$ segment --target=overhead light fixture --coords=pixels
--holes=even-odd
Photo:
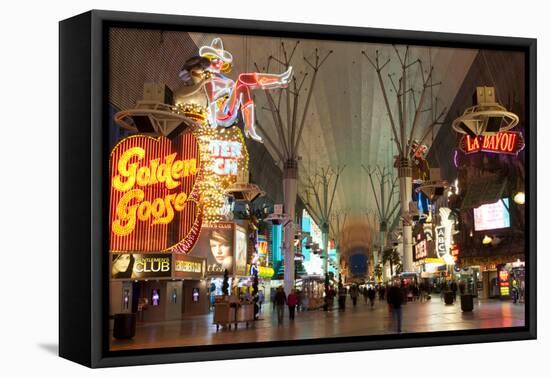
[[[521,191],[514,195],[513,199],[515,203],[521,205],[525,204],[525,193]]]
[[[243,183],[235,183],[228,188],[225,192],[226,195],[230,195],[234,197],[238,201],[245,201],[252,202],[259,197],[264,196],[266,193],[262,190],[255,184]]]
[[[477,105],[468,108],[464,111],[463,115],[455,119],[452,123],[452,128],[459,133],[468,135],[473,138],[482,135],[493,135],[499,132],[510,130],[518,124],[520,118],[515,114],[510,112],[496,101],[495,87],[476,87]]]
[[[164,136],[169,138],[173,138],[182,132],[188,129],[192,130],[198,127],[206,120],[207,114],[205,110],[200,106],[193,104],[178,106],[173,105],[173,94],[170,88],[162,83],[145,83],[143,87],[143,99],[137,101],[135,107],[132,109],[121,110],[114,115],[114,122],[124,129],[140,132],[138,133],[151,136]]]
[[[490,244],[493,240],[493,238],[487,235],[485,235],[482,241],[483,244],[486,245]]]

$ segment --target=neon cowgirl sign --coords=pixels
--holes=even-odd
[[[504,132],[500,132],[493,135],[472,137],[468,135],[463,136],[460,142],[460,149],[467,154],[473,153],[481,151],[486,152],[516,155],[524,148],[525,144],[523,136],[520,132],[506,131]]]
[[[244,132],[246,136],[260,142],[262,141],[261,137],[256,133],[255,128],[254,104],[251,91],[258,89],[271,89],[287,87],[292,76],[292,67],[288,68],[286,72],[279,74],[255,73],[240,73],[236,82],[223,74],[231,71],[233,60],[232,54],[224,49],[222,40],[216,37],[210,45],[203,46],[198,50],[201,57],[209,59],[210,65],[206,70],[212,75],[206,84],[205,88],[209,103],[208,119],[211,127],[216,128],[217,126],[230,127],[236,123],[239,108],[241,112],[244,125]]]

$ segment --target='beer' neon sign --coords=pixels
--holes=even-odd
[[[509,154],[512,155],[516,155],[524,148],[525,144],[524,139],[521,133],[522,132],[506,131],[504,132],[500,132],[493,135],[472,137],[468,135],[463,136],[460,142],[460,148],[465,154],[475,153],[481,151],[485,152]]]
[[[209,144],[209,151],[213,161],[212,169],[215,174],[220,175],[229,175],[236,176],[239,168],[238,162],[242,155],[242,144],[237,141],[233,141],[211,140]]]

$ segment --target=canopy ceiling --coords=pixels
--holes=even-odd
[[[401,76],[401,65],[393,46],[350,42],[307,40],[300,40],[291,63],[297,78],[301,79],[304,72],[312,73],[304,58],[313,61],[316,48],[322,59],[330,50],[334,51],[320,68],[299,147],[299,176],[300,180],[299,194],[303,196],[305,179],[319,168],[346,166],[337,187],[334,209],[349,209],[355,211],[374,210],[376,206],[368,177],[362,166],[380,166],[391,167],[396,150],[386,109],[376,72],[361,51],[373,59],[378,49],[381,64],[390,58],[390,62],[382,72],[390,103],[396,109],[397,103],[388,74],[395,74],[394,81]],[[478,51],[474,50],[426,47],[410,47],[408,62],[421,58],[425,72],[433,65],[433,84],[442,81],[441,85],[432,88],[423,108],[430,108],[431,98],[437,98],[437,112],[450,107]],[[215,35],[222,38],[225,49],[233,54],[234,67],[229,76],[235,78],[238,73],[256,71],[255,64],[264,72],[270,55],[284,62],[283,42],[288,55],[292,50],[297,40],[276,38],[226,35]],[[265,94],[256,90],[255,99],[258,119],[272,140],[277,141],[276,129],[269,111]],[[408,72],[408,81],[415,91],[416,101],[419,101],[422,82],[419,66],[415,64]],[[421,139],[432,120],[433,112],[427,111],[421,114],[421,121],[414,134],[417,139]],[[191,37],[199,47],[210,43],[214,35],[189,33]],[[309,79],[300,94],[300,116],[309,90]],[[270,74],[284,71],[284,67],[273,60],[269,67]],[[413,120],[415,107],[410,95],[408,129]],[[265,143],[272,156],[281,167],[272,144]],[[406,46],[396,46],[403,59]],[[431,132],[424,142],[429,146],[432,139]],[[434,137],[439,129],[438,125],[434,130]]]
[[[398,105],[387,73],[395,73],[394,80],[400,76],[400,63],[393,46],[351,42],[300,40],[291,63],[299,81],[305,71],[309,73],[299,97],[299,113],[301,117],[309,88],[310,69],[303,57],[313,61],[316,48],[322,59],[330,50],[334,51],[320,68],[299,145],[299,194],[303,199],[306,179],[321,168],[346,166],[337,188],[333,208],[337,210],[365,214],[366,210],[371,210],[370,219],[374,219],[372,211],[377,208],[368,177],[362,167],[391,167],[396,150],[386,109],[376,72],[362,53],[374,58],[376,51],[380,51],[380,63],[392,58],[382,72],[390,103],[394,111]],[[184,60],[196,53],[196,46],[209,45],[214,37],[222,37],[225,49],[233,55],[234,67],[229,76],[235,79],[238,73],[256,71],[255,63],[264,72],[270,56],[284,61],[283,43],[290,54],[297,40],[266,37],[223,35],[114,28],[111,32],[111,103],[120,109],[131,107],[140,97],[143,83],[149,81],[161,81],[176,89],[181,83],[177,75]],[[438,98],[438,111],[451,105],[478,51],[462,49],[411,47],[408,62],[421,58],[425,71],[434,66],[433,83],[442,82],[440,86],[435,86],[423,108],[430,108],[430,98]],[[271,140],[278,141],[276,129],[269,111],[265,93],[255,90],[256,115]],[[408,82],[415,88],[417,102],[421,86],[421,77],[417,64],[409,70]],[[414,135],[419,140],[426,132],[426,125],[431,122],[432,113],[428,111],[421,114],[421,121]],[[273,61],[268,68],[270,73],[284,72],[284,67]],[[280,159],[270,143],[265,144],[277,165],[282,166]],[[409,126],[414,114],[414,105],[409,95]],[[396,46],[403,58],[405,46]],[[425,141],[429,146],[433,136],[429,134]]]

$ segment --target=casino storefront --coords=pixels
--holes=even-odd
[[[252,291],[253,277],[257,273],[261,285],[268,287],[273,271],[270,259],[266,257],[265,239],[258,236],[257,225],[249,210],[251,201],[265,194],[257,185],[249,183],[248,152],[241,130],[237,127],[226,129],[214,129],[205,126],[182,130],[168,137],[141,133],[119,133],[113,141],[110,156],[110,232],[109,269],[110,315],[123,314],[135,314],[136,321],[145,323],[178,320],[190,316],[210,314],[217,297],[238,297]],[[200,116],[193,107],[186,116]]]
[[[111,266],[112,277],[110,283],[111,315],[118,313],[135,313],[138,321],[149,322],[180,319],[186,315],[205,313],[208,309],[206,301],[200,297],[206,297],[206,290],[204,278],[206,263],[205,259],[182,255],[164,254],[113,254]],[[126,275],[132,265],[132,273],[130,277]]]

